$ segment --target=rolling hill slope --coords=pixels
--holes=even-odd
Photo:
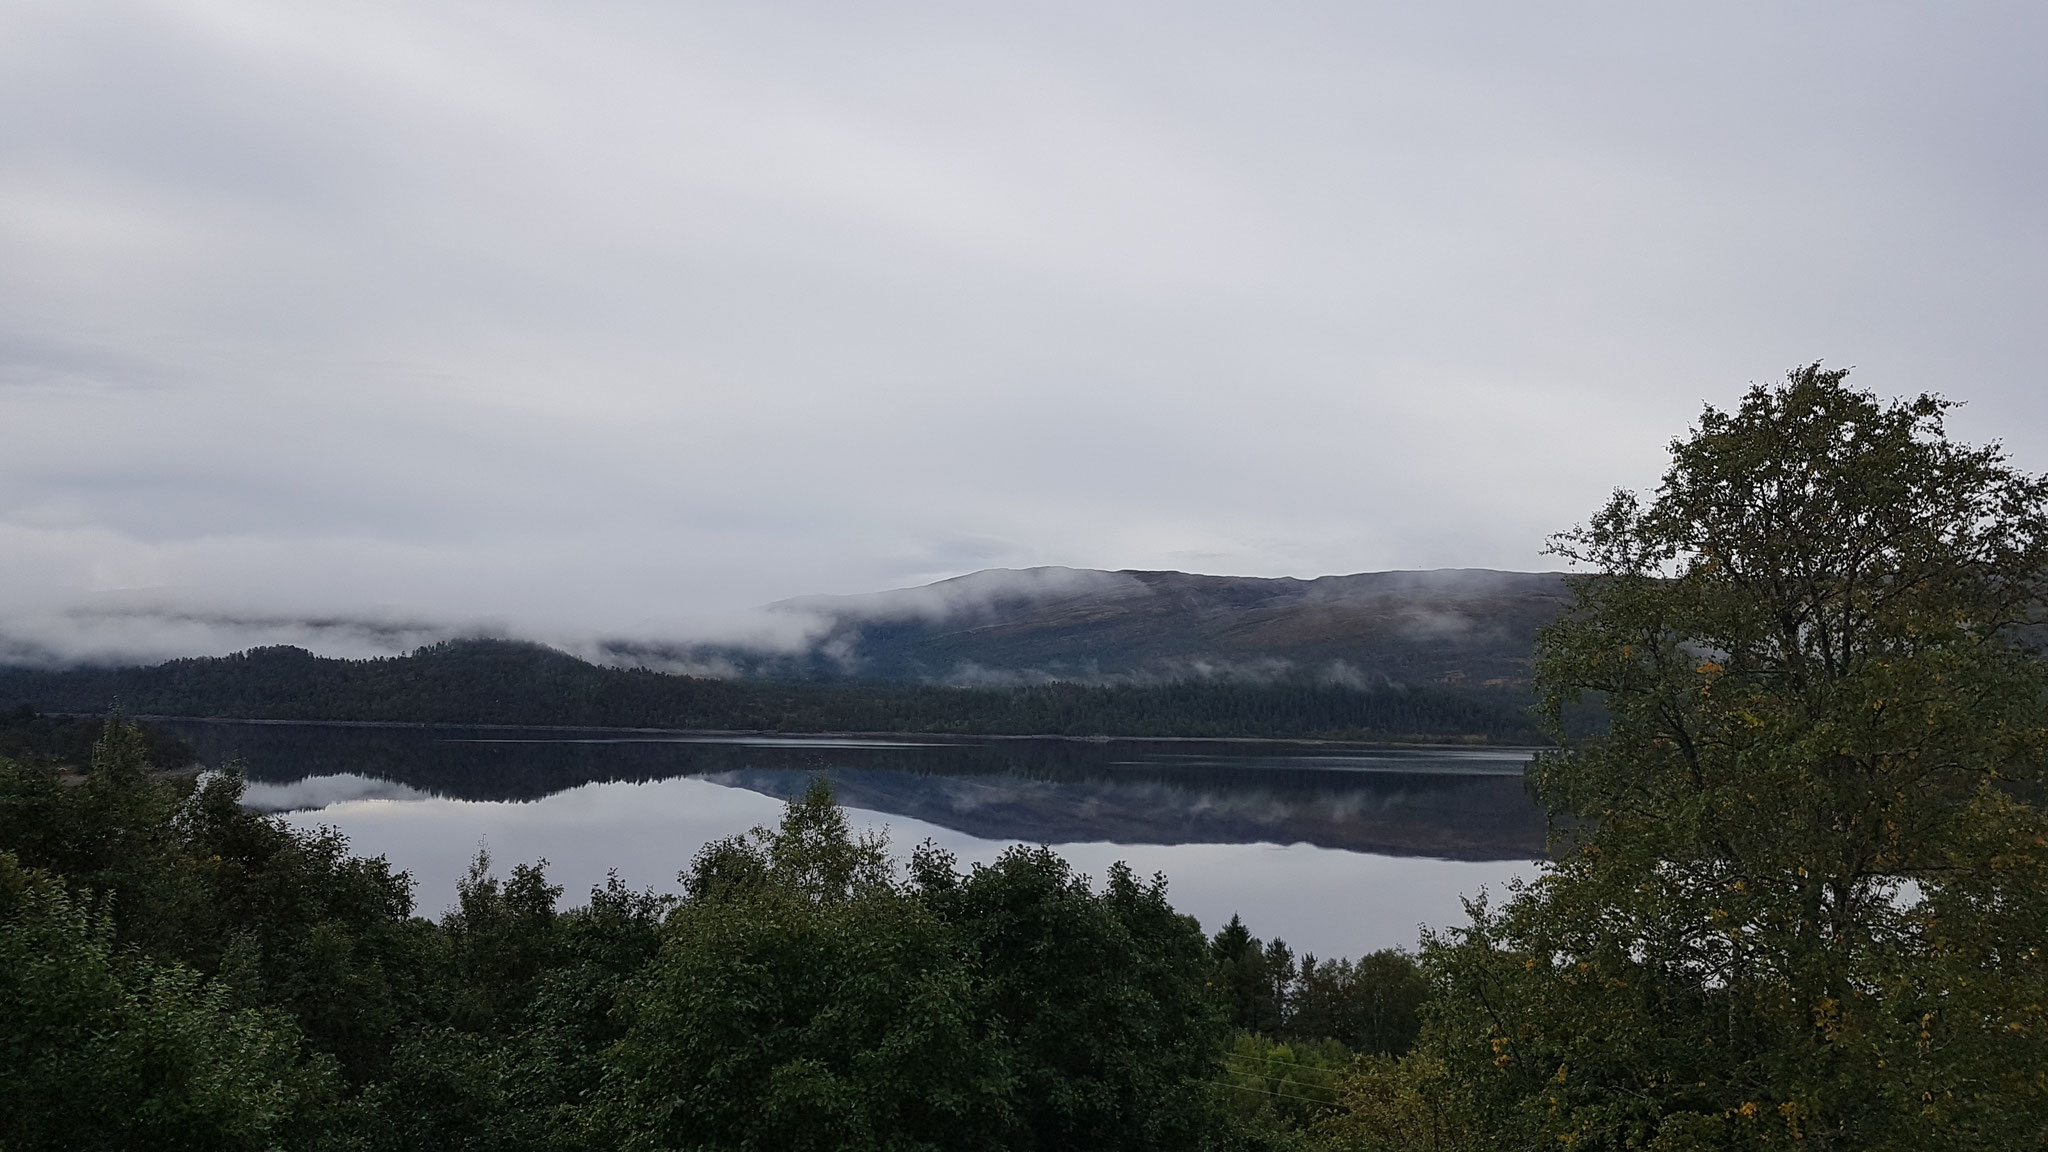
[[[1038,568],[985,571],[917,588],[854,596],[801,598],[772,605],[769,611],[803,619],[809,642],[792,653],[730,647],[615,644],[608,649],[614,659],[727,663],[742,674],[998,685],[1053,681],[1146,683],[1189,679],[1304,680],[1369,686],[1388,684],[1515,688],[1525,685],[1536,631],[1569,602],[1562,574],[1466,570],[1368,573],[1312,579],[1228,577],[1172,572]]]

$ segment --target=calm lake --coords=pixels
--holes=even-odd
[[[1013,843],[1050,844],[1092,877],[1121,859],[1142,875],[1165,873],[1172,902],[1212,930],[1238,912],[1255,933],[1322,956],[1354,955],[1388,946],[1414,947],[1420,926],[1461,923],[1461,898],[1532,873],[1544,846],[1544,821],[1521,780],[1526,749],[1372,749],[1281,743],[1120,740],[794,737],[620,731],[163,721],[194,743],[207,766],[239,758],[249,781],[245,803],[303,826],[329,825],[346,834],[359,854],[382,855],[413,875],[420,912],[436,915],[453,901],[455,881],[481,846],[489,850],[501,875],[513,863],[543,858],[572,903],[613,870],[631,886],[675,891],[677,874],[706,842],[777,820],[782,803],[824,774],[858,826],[887,829],[898,857],[928,838],[968,862],[990,860]]]

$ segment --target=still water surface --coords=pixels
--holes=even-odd
[[[898,857],[927,838],[969,862],[990,860],[1013,843],[1050,844],[1092,877],[1121,859],[1141,874],[1165,873],[1173,903],[1212,930],[1237,912],[1256,933],[1326,957],[1415,944],[1420,926],[1461,923],[1461,899],[1530,873],[1543,848],[1544,822],[1521,781],[1527,751],[1500,749],[1370,749],[1279,743],[1114,740],[795,737],[606,731],[169,721],[213,765],[239,758],[250,782],[244,803],[302,826],[329,825],[346,834],[359,854],[383,855],[414,877],[420,911],[434,915],[452,903],[456,879],[481,846],[500,866],[545,857],[551,877],[574,898],[614,870],[632,886],[675,891],[677,874],[706,842],[776,820],[783,802],[824,774],[858,826],[887,829]]]

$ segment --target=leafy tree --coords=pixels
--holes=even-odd
[[[1557,549],[1597,573],[1577,581],[1577,609],[1543,634],[1537,670],[1549,721],[1565,746],[1533,768],[1537,787],[1563,828],[1557,861],[1500,908],[1475,907],[1471,928],[1433,943],[1428,958],[1445,985],[1426,1046],[1447,1062],[1480,1147],[2036,1148],[2048,1142],[2048,827],[2040,806],[2048,667],[2031,638],[2048,582],[2048,481],[2013,470],[1998,449],[1951,442],[1936,396],[1886,404],[1815,365],[1748,392],[1734,412],[1707,409],[1649,501],[1623,491]],[[1565,720],[1583,702],[1605,710],[1605,734],[1573,740]]]
[[[926,901],[953,929],[978,975],[979,1009],[1015,1077],[1014,1104],[1020,1128],[1005,1144],[1016,1149],[1185,1149],[1204,1145],[1212,1118],[1202,1086],[1213,1077],[1227,1031],[1209,983],[1212,971],[1198,924],[1167,903],[1163,877],[1142,883],[1121,863],[1112,866],[1099,892],[1051,849],[1018,847],[959,878],[949,857],[926,846],[912,866]]]
[[[1333,1152],[1448,1152],[1452,1149],[1514,1147],[1480,1136],[1470,1092],[1452,1078],[1451,1070],[1439,1058],[1419,1052],[1400,1057],[1376,1056],[1361,1058],[1339,1076],[1334,1089],[1338,1107],[1317,1111],[1309,1120],[1316,1147]]]
[[[171,826],[175,837],[147,867],[177,878],[177,896],[122,927],[122,934],[153,954],[180,959],[201,971],[229,977],[251,1003],[273,1004],[293,1014],[315,1049],[337,1056],[347,1080],[358,1085],[382,1074],[396,1032],[425,1011],[436,993],[430,976],[445,963],[427,923],[412,916],[411,878],[380,857],[355,857],[345,837],[329,828],[301,831],[239,807],[244,781],[231,770],[203,778],[178,800]]]
[[[546,881],[546,860],[517,865],[503,883],[492,873],[489,853],[481,849],[457,887],[457,907],[444,918],[442,935],[455,994],[450,1012],[456,1025],[468,1031],[509,1030],[517,1025],[542,976],[554,966],[558,940],[556,902],[563,889]]]
[[[302,1131],[300,1122],[324,1095],[325,1070],[301,1063],[298,1037],[287,1018],[237,1006],[223,988],[202,982],[191,970],[125,956],[115,947],[110,923],[47,874],[23,868],[12,855],[0,851],[0,1146],[13,1150],[266,1149]]]
[[[1411,1048],[1421,1027],[1418,1013],[1428,994],[1427,982],[1412,955],[1392,949],[1373,952],[1356,960],[1320,960],[1309,954],[1302,958],[1296,983],[1289,994],[1290,1009],[1284,1034],[1300,1038],[1330,1037],[1363,1054],[1399,1056]]]
[[[590,893],[587,905],[556,917],[554,963],[539,979],[514,1039],[517,1055],[505,1074],[504,1091],[508,1109],[518,1117],[531,1147],[555,1151],[613,1149],[587,1104],[598,1096],[604,1080],[607,1053],[626,1036],[626,1013],[617,1011],[623,994],[660,952],[663,920],[675,903],[674,898],[629,889],[614,876]]]
[[[818,1149],[998,1149],[1012,1126],[1007,1069],[974,1013],[974,979],[941,919],[897,884],[880,840],[853,837],[822,780],[788,808],[780,831],[764,829],[708,846],[692,865],[686,901],[669,917],[660,953],[620,1003],[627,1033],[610,1054],[606,1122],[625,1148]]]
[[[1357,960],[1321,960],[1306,954],[1297,963],[1290,948],[1279,938],[1264,944],[1250,932],[1236,914],[1210,941],[1209,948],[1215,967],[1214,982],[1232,1024],[1245,1032],[1300,1041],[1333,1039],[1363,1054],[1399,1055],[1409,1050],[1420,1028],[1418,1010],[1428,994],[1426,981],[1412,956],[1397,950],[1380,950]]]
[[[958,1149],[1187,1149],[1215,1144],[1211,1085],[1225,1034],[1208,985],[1209,964],[1198,928],[1166,903],[1161,882],[1141,883],[1124,867],[1113,868],[1099,891],[1048,849],[1015,849],[962,875],[951,858],[927,845],[913,857],[908,884],[899,878],[880,837],[855,837],[822,781],[787,808],[781,826],[707,846],[688,873],[685,900],[668,918],[659,956],[620,998],[625,1037],[607,1055],[604,1124],[626,1147]]]
[[[117,717],[107,721],[83,780],[52,765],[0,761],[0,849],[61,879],[75,896],[107,909],[115,943],[216,978],[244,1004],[282,1008],[296,1019],[314,1050],[334,1055],[348,1081],[359,1084],[381,1073],[397,1027],[421,1010],[431,950],[425,924],[411,919],[410,880],[379,858],[355,858],[342,837],[330,831],[302,832],[240,808],[242,781],[231,771],[194,781],[156,775],[147,759],[147,740],[135,726]]]
[[[561,890],[547,881],[543,862],[516,866],[504,882],[492,874],[488,854],[480,853],[458,888],[458,907],[443,918],[432,938],[432,979],[420,1011],[390,1041],[387,1070],[342,1109],[332,1128],[365,1150],[429,1148],[481,1152],[596,1150],[618,1147],[588,1106],[602,1085],[607,1052],[626,1032],[614,1016],[622,990],[659,951],[661,917],[674,900],[627,889],[613,877],[591,893],[589,905],[559,913],[553,905]]]
[[[1224,1055],[1220,1096],[1238,1122],[1251,1130],[1299,1135],[1319,1117],[1331,1111],[1355,1057],[1348,1049],[1334,1040],[1283,1042],[1241,1032]]]

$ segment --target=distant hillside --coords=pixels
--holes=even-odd
[[[397,656],[437,642],[478,638],[541,640],[603,664],[717,678],[864,681],[989,687],[1052,683],[1153,685],[1185,681],[1432,687],[1517,691],[1526,687],[1535,635],[1569,600],[1562,574],[1464,570],[1368,573],[1303,580],[1041,567],[984,571],[928,585],[862,595],[800,597],[699,624],[696,635],[534,635],[508,625],[373,617],[240,614],[141,604],[25,621],[0,616],[0,666],[51,669],[155,664],[184,655],[292,647],[349,657]]]
[[[1093,686],[1069,683],[976,689],[917,684],[833,681],[789,682],[703,678],[599,666],[539,645],[491,639],[435,644],[409,656],[354,660],[323,658],[296,648],[264,648],[226,657],[183,659],[147,667],[0,671],[0,708],[24,703],[46,712],[101,712],[118,703],[132,714],[233,718],[755,730],[1235,737],[1311,737],[1403,741],[1471,740],[1521,744],[1535,738],[1527,713],[1514,693],[1390,687],[1365,690],[1334,683],[1197,681]]]
[[[1562,574],[1472,570],[1370,573],[1305,580],[1212,576],[1167,572],[1037,568],[985,571],[922,587],[857,596],[800,598],[772,605],[770,611],[805,623],[810,642],[793,651],[770,653],[739,647],[618,643],[607,646],[607,655],[621,662],[726,667],[743,675],[846,678],[988,685],[1046,682],[1141,683],[1196,679],[1263,681],[1281,679],[1369,686],[1390,684],[1512,689],[1526,686],[1535,633],[1569,602]]]

